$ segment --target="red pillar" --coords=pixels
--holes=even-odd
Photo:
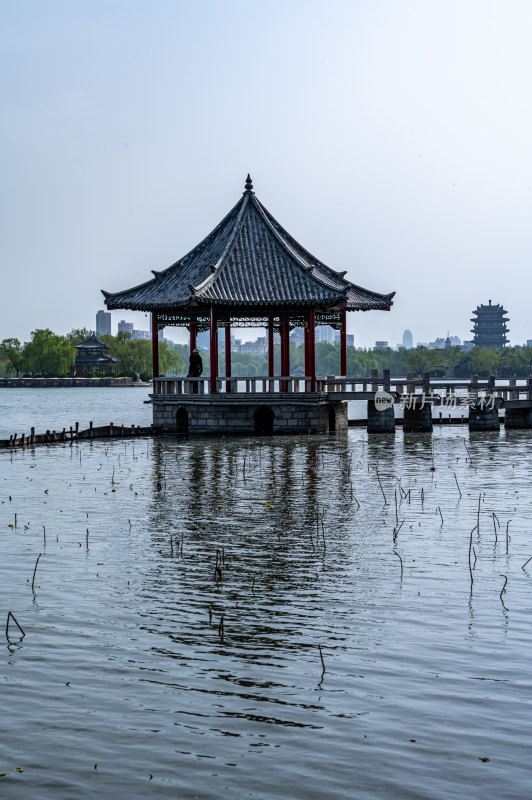
[[[341,319],[340,344],[340,373],[342,377],[346,377],[347,373],[347,346],[346,315],[346,310],[344,309],[340,313]]]
[[[272,314],[270,313],[268,323],[268,373],[270,377],[273,377],[275,373],[275,363],[274,358],[275,354],[274,347],[274,319]]]
[[[151,316],[152,350],[152,362],[153,384],[153,388],[155,392],[155,379],[159,373],[159,369],[158,326],[158,317],[156,312],[152,312]]]
[[[217,314],[211,306],[210,319],[210,391],[212,394],[216,393],[216,380],[218,376],[218,325]]]
[[[310,392],[316,392],[316,379],[315,356],[315,309],[310,309],[308,313],[308,371],[306,370],[307,375],[311,378],[311,385]]]
[[[189,328],[190,332],[190,354],[192,354],[193,350],[197,347],[197,323],[191,323]]]
[[[228,320],[228,322],[225,327],[225,373],[226,377],[231,377],[231,328]],[[231,391],[231,387],[230,382],[226,382],[226,391],[229,392]]]
[[[280,327],[281,343],[281,376],[290,376],[290,361],[289,338],[289,321],[287,316],[282,316]],[[281,391],[288,391],[288,386],[286,381],[282,381]]]
[[[309,344],[309,330],[308,313],[307,315],[307,319],[305,323],[304,336],[304,370],[305,377],[310,377],[310,367]],[[305,382],[305,391],[311,391],[311,387]]]

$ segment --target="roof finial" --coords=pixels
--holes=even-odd
[[[245,190],[249,192],[253,191],[253,185],[251,177],[249,173],[248,174],[246,180],[245,186]]]

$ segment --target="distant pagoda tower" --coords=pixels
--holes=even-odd
[[[474,346],[483,347],[493,349],[503,349],[509,341],[506,335],[509,330],[506,324],[510,319],[505,315],[508,313],[500,304],[492,305],[492,300],[489,300],[489,305],[479,305],[473,313],[474,317],[470,319],[474,324],[472,331],[474,335]]]

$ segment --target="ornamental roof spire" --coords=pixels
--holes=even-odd
[[[248,174],[246,180],[245,187],[245,191],[250,192],[254,191],[253,190],[253,185],[251,177],[249,173]]]

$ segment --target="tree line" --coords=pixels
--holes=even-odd
[[[506,377],[527,377],[532,374],[532,348],[507,347],[503,351],[476,347],[466,354],[458,347],[448,347],[441,350],[432,350],[421,346],[411,349],[358,350],[353,347],[347,347],[347,374],[351,377],[369,376],[372,369],[389,369],[393,377],[403,377],[410,372],[417,376],[427,371],[440,376],[468,377],[472,375]],[[88,329],[75,329],[63,337],[48,329],[38,329],[32,332],[30,341],[22,343],[16,338],[8,338],[0,342],[0,374],[20,376],[64,377],[70,375],[75,359],[75,345],[81,343],[92,334]],[[120,332],[115,336],[100,336],[109,346],[109,354],[117,359],[114,375],[150,380],[152,373],[151,341],[132,339],[129,333]],[[159,342],[159,374],[184,375],[188,374],[189,345],[169,345]],[[236,376],[268,375],[268,356],[231,352],[232,374]],[[340,371],[340,345],[320,342],[316,344],[316,371],[318,375],[338,375]],[[304,374],[304,346],[290,343],[291,374]],[[275,374],[280,375],[280,348],[278,343],[275,347]],[[200,351],[203,359],[205,376],[209,375],[209,352]],[[219,375],[225,375],[225,354],[221,352],[219,358]],[[100,373],[94,372],[90,376],[97,377]]]
[[[22,344],[17,338],[7,338],[0,342],[0,357],[3,375],[9,375],[33,377],[64,377],[70,375],[75,361],[76,351],[74,346],[88,339],[92,332],[84,328],[73,330],[64,336],[55,333],[49,329],[37,329],[31,333],[31,340]],[[115,336],[104,335],[99,338],[109,346],[108,354],[117,359],[114,371],[115,376],[138,378],[148,381],[152,376],[152,364],[151,341],[131,339],[130,333],[120,332]],[[163,343],[159,343],[160,370],[165,373],[183,374],[184,362],[179,352]],[[98,370],[89,373],[89,377],[100,377]]]
[[[476,374],[483,378],[492,375],[499,377],[527,377],[532,374],[532,348],[510,347],[500,351],[477,347],[466,353],[456,346],[435,350],[421,346],[410,349],[400,348],[394,351],[390,348],[375,350],[360,350],[347,346],[347,377],[369,377],[372,370],[389,369],[392,377],[403,377],[410,372],[419,378],[425,371],[437,376],[469,377]],[[260,356],[231,352],[231,371],[234,376],[264,376],[268,374],[268,354]],[[315,347],[316,357],[316,374],[321,375],[340,375],[340,345],[318,342]],[[304,375],[304,345],[298,346],[290,342],[290,373]],[[280,346],[275,344],[275,375],[281,375],[280,358]],[[200,350],[204,365],[204,375],[209,375],[209,353]],[[219,374],[225,375],[225,356],[222,351],[219,356]],[[184,360],[188,365],[188,346],[176,345]]]

